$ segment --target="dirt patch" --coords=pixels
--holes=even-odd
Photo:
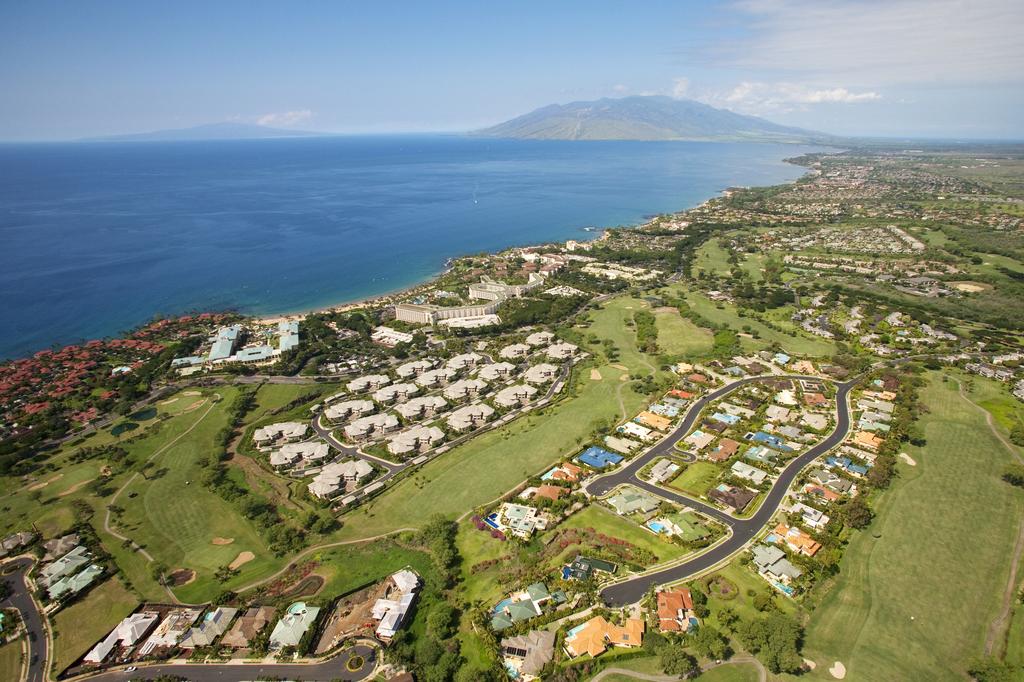
[[[803,661],[804,664],[808,669],[813,670],[816,668],[816,663],[810,659],[804,658]]]
[[[624,382],[628,380],[629,379],[629,375],[627,374],[622,374],[619,378],[620,381]]]
[[[216,545],[229,545],[233,543],[235,539],[231,538],[214,537],[211,541],[211,544]]]
[[[58,497],[64,497],[72,494],[79,490],[93,481],[95,479],[90,479],[88,480],[82,481],[72,486],[66,490],[58,494]]]
[[[229,564],[229,568],[233,570],[238,569],[245,564],[253,560],[256,556],[250,551],[243,551],[237,555],[235,559]]]
[[[201,395],[201,392],[192,390],[188,391],[184,391],[183,395],[188,396],[196,396]]]
[[[836,661],[829,669],[829,673],[836,679],[844,679],[846,675],[846,669],[844,664],[840,661]]]
[[[611,367],[624,371],[628,371],[628,367],[622,364],[612,364]]]
[[[990,290],[992,286],[982,282],[966,281],[961,281],[957,282],[950,282],[957,290],[968,293],[977,293],[983,291]]]
[[[602,380],[602,376],[598,369],[592,368],[590,371],[590,379],[594,381],[598,381]]]
[[[170,398],[159,402],[160,405],[169,405],[174,403],[178,401],[180,399],[176,397],[172,398]]]
[[[179,568],[170,573],[167,577],[169,584],[173,587],[180,587],[188,584],[194,581],[196,577],[196,573],[193,569]]]
[[[312,574],[304,578],[293,586],[287,589],[281,596],[286,597],[290,599],[314,596],[322,589],[326,582],[324,577],[316,574]]]
[[[916,466],[917,462],[906,453],[900,452],[899,456],[904,462],[910,466]]]
[[[660,307],[654,308],[652,312],[659,314],[674,314],[679,315],[679,311],[677,308],[669,306],[662,306]]]
[[[205,399],[201,399],[194,402],[187,407],[182,411],[186,412],[192,411],[203,405],[206,401]]]
[[[32,491],[39,490],[60,479],[64,474],[60,473],[49,479],[32,485],[27,488],[27,490]]]

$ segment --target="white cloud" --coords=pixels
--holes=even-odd
[[[622,94],[627,92],[630,90],[629,86],[622,84],[617,84],[613,86],[612,90],[616,93]]]
[[[855,104],[880,100],[882,96],[876,91],[853,92],[844,87],[820,88],[790,82],[772,83],[744,81],[730,90],[709,93],[699,98],[708,103],[747,113],[760,114],[790,111],[807,108],[811,105],[822,104]]]
[[[889,85],[976,85],[980,83],[1020,83],[1024,78],[1024,39],[1020,38],[1024,20],[1024,2],[1017,0],[778,0],[742,0],[735,6],[752,18],[748,37],[716,48],[718,55],[737,67],[798,75],[799,82],[843,82],[851,86],[878,87]]]
[[[684,77],[678,77],[673,80],[673,84],[671,94],[672,98],[680,99],[685,97],[689,91],[690,83],[689,79]]]
[[[312,110],[305,109],[283,112],[266,114],[258,117],[256,121],[259,125],[268,126],[288,127],[307,120],[311,118],[313,114]]]

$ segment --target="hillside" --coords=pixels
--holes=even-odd
[[[823,140],[829,136],[811,131],[778,125],[757,117],[743,115],[690,100],[681,100],[663,96],[636,96],[623,98],[550,105],[475,133],[482,136],[524,139],[607,140],[686,140],[802,142]]]

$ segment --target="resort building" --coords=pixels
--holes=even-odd
[[[523,384],[506,387],[497,392],[494,397],[494,402],[501,407],[510,408],[529,402],[538,391],[535,387]]]
[[[458,409],[454,411],[447,417],[446,421],[450,428],[459,432],[471,430],[477,428],[487,422],[494,414],[494,409],[488,405],[483,403],[476,403]]]
[[[258,447],[265,447],[279,441],[284,442],[293,442],[305,438],[309,428],[308,423],[296,422],[282,422],[261,427],[254,430],[253,435],[253,442]]]
[[[565,342],[550,345],[545,352],[550,359],[557,360],[565,360],[571,358],[576,354],[578,347],[572,344]]]
[[[394,409],[403,419],[410,420],[415,420],[430,416],[447,408],[448,404],[446,400],[440,396],[433,395],[429,396],[416,397],[398,405]]]
[[[346,437],[351,440],[359,440],[367,438],[373,435],[378,435],[390,432],[399,428],[399,423],[398,418],[391,414],[375,414],[359,418],[344,427],[343,431]]]
[[[541,331],[530,334],[525,340],[526,344],[532,347],[536,347],[549,345],[554,339],[554,334],[545,331]]]
[[[442,367],[423,372],[422,374],[415,378],[414,382],[418,385],[424,388],[429,388],[446,384],[455,379],[458,375],[458,371]]]
[[[509,378],[516,368],[515,365],[507,362],[496,363],[485,365],[478,371],[478,377],[486,381],[494,381]]]
[[[307,468],[318,465],[330,455],[330,447],[322,441],[310,441],[306,442],[286,444],[269,456],[269,463],[276,469],[283,469],[292,468],[301,464],[303,468]]]
[[[400,383],[382,387],[375,391],[371,397],[379,403],[388,403],[405,400],[417,394],[420,389],[414,383]]]
[[[331,404],[324,411],[324,415],[329,421],[336,422],[344,421],[350,418],[356,418],[373,413],[376,408],[372,401],[363,399],[364,400],[349,400]]]
[[[394,347],[401,343],[411,343],[414,337],[413,334],[399,331],[387,326],[380,326],[375,328],[371,335],[371,340],[376,343],[389,347]]]
[[[499,357],[506,359],[517,359],[526,357],[530,352],[530,346],[522,343],[517,343],[506,346],[499,351]]]
[[[407,362],[395,368],[395,372],[398,377],[404,379],[412,378],[418,376],[431,369],[435,366],[436,361],[431,359],[420,359]]]
[[[373,473],[373,467],[364,460],[356,459],[342,462],[336,462],[326,465],[313,479],[308,487],[310,493],[321,499],[329,499],[344,491],[348,483],[358,484]]]
[[[468,369],[474,367],[483,360],[482,356],[473,352],[456,355],[449,359],[445,364],[446,368],[458,371]]]
[[[442,395],[449,400],[458,400],[471,398],[487,388],[487,382],[481,379],[464,379],[452,383],[445,388]]]
[[[389,442],[387,447],[390,453],[398,455],[432,448],[444,441],[445,435],[443,431],[437,427],[417,425],[394,436]]]
[[[352,380],[346,386],[349,391],[353,393],[360,393],[368,391],[374,391],[391,383],[391,379],[385,375],[365,375]]]
[[[523,379],[526,383],[533,384],[544,384],[549,382],[555,378],[559,370],[557,366],[545,363],[542,363],[531,367],[523,374]]]

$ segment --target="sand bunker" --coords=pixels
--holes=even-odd
[[[627,366],[620,364],[612,364],[611,367],[624,371],[628,371],[629,368]]]
[[[620,376],[619,380],[624,382],[628,380],[629,379],[629,375],[628,374],[624,374]]]
[[[203,405],[206,401],[205,399],[201,399],[194,402],[187,407],[183,410],[186,412],[194,410]]]
[[[231,538],[214,537],[210,542],[214,545],[229,545],[233,543],[235,539]]]
[[[899,456],[905,463],[911,466],[916,466],[916,461],[912,458],[906,453],[900,452]]]
[[[185,391],[182,395],[189,396],[196,396],[201,395],[200,391],[191,390],[189,391]]]
[[[836,679],[844,679],[846,675],[846,670],[845,666],[842,662],[836,661],[829,669],[829,673]]]
[[[194,581],[196,577],[196,572],[190,569],[180,568],[172,572],[168,576],[168,582],[174,587],[178,587],[186,585]]]
[[[810,659],[804,658],[803,661],[805,665],[808,669],[813,670],[816,668],[816,663]]]
[[[991,286],[984,283],[968,281],[962,281],[958,282],[952,282],[953,285],[957,290],[968,293],[975,293],[991,289]]]
[[[66,490],[58,494],[58,497],[63,497],[72,494],[92,482],[93,479],[89,479],[75,484]]]
[[[169,405],[174,403],[178,401],[179,398],[175,397],[174,398],[170,398],[159,402],[160,405]]]
[[[32,491],[39,490],[60,479],[64,474],[60,473],[47,480],[34,484],[28,487],[27,490]]]
[[[255,555],[250,551],[243,551],[237,555],[237,557],[229,564],[229,568],[233,570],[239,569],[240,567],[254,559]]]
[[[590,379],[596,381],[602,380],[602,377],[600,373],[595,367],[590,370]]]

